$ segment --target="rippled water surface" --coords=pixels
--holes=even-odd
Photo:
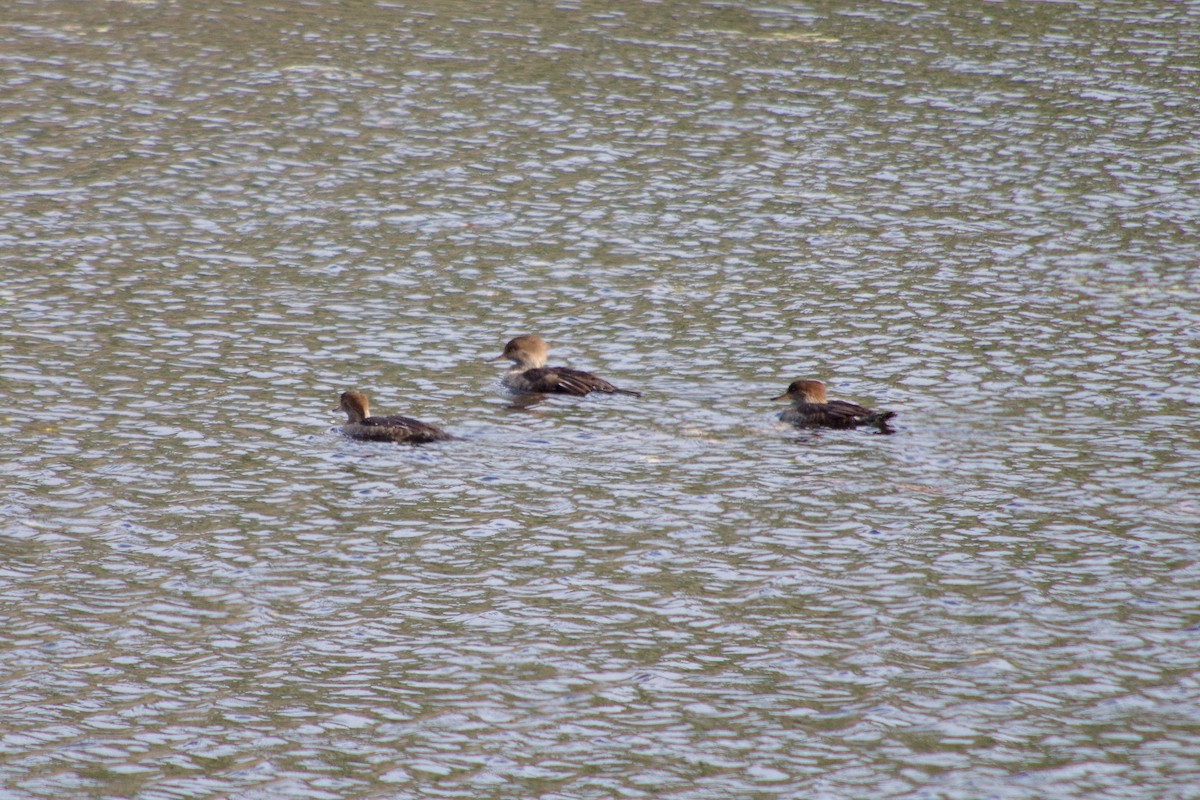
[[[16,798],[1107,798],[1194,798],[1200,746],[1200,412],[1200,11],[1175,0],[1058,3],[410,2],[38,2],[11,3],[0,17],[0,379],[0,796]],[[524,331],[546,336],[555,362],[593,370],[646,396],[549,400],[519,409],[498,390],[503,367],[483,362]],[[823,378],[836,394],[899,412],[896,436],[785,429],[769,399],[797,377]],[[344,440],[329,409],[346,388],[369,391],[376,410],[440,422],[463,440],[417,449]]]

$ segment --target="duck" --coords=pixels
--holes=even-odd
[[[825,383],[818,380],[802,379],[791,382],[784,394],[774,397],[772,401],[789,400],[794,405],[780,413],[779,418],[798,427],[822,427],[836,429],[853,429],[861,426],[877,428],[880,433],[889,434],[895,432],[887,423],[896,416],[896,412],[875,410],[847,401],[837,399],[827,400]]]
[[[437,426],[400,415],[384,416],[370,416],[368,396],[360,391],[346,391],[341,394],[339,404],[334,410],[344,411],[348,418],[347,423],[341,426],[341,431],[350,438],[368,441],[388,441],[407,444],[418,444],[457,439]]]
[[[620,388],[589,372],[562,367],[547,367],[548,345],[539,335],[528,334],[518,336],[508,341],[501,355],[487,360],[492,361],[508,360],[514,363],[502,380],[503,385],[513,392],[520,394],[561,394],[581,396],[594,392],[629,395],[640,398],[641,392]]]

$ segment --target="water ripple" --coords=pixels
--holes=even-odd
[[[1197,301],[1193,10],[1173,3],[954,9],[883,5],[853,10],[659,6],[422,10],[395,5],[281,12],[268,0],[237,12],[144,6],[21,7],[3,28],[3,168],[0,382],[8,399],[2,448],[3,784],[28,796],[446,797],[1142,797],[1186,794],[1196,762],[1195,589]],[[554,361],[594,370],[646,397],[559,398],[517,409],[497,389],[504,340],[532,330],[551,341]],[[836,394],[898,411],[898,435],[794,430],[778,424],[770,398],[799,376],[822,377]],[[350,387],[369,391],[375,409],[442,423],[462,440],[413,449],[344,440],[329,406]]]

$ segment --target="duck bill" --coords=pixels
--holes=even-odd
[[[506,356],[503,354],[495,357],[486,358],[484,361],[488,363],[502,361],[506,359]]]
[[[771,401],[778,401],[785,400],[789,399],[789,394],[785,393],[778,396],[770,398]]]

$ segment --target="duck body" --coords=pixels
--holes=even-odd
[[[503,385],[517,393],[553,393],[580,396],[595,392],[622,394],[641,396],[639,392],[619,388],[605,380],[589,372],[562,367],[535,367],[524,369],[516,366],[507,372],[502,380]]]
[[[620,388],[589,372],[563,367],[546,366],[548,347],[543,339],[535,335],[522,335],[509,341],[501,355],[490,361],[509,360],[514,363],[502,380],[503,385],[515,393],[526,394],[542,393],[581,396],[593,392],[630,395],[640,397],[640,392]]]
[[[367,441],[385,441],[408,444],[422,444],[430,442],[452,440],[456,438],[435,425],[401,415],[381,416],[370,416],[368,399],[364,393],[350,390],[341,395],[338,409],[347,413],[348,422],[341,426],[341,431],[350,438]]]
[[[356,423],[347,423],[341,427],[342,432],[350,438],[369,441],[390,441],[400,443],[421,444],[436,441],[450,440],[454,438],[439,427],[431,424],[400,415],[367,417]]]
[[[772,399],[777,400],[791,400],[792,406],[779,414],[781,421],[800,427],[819,427],[835,429],[852,429],[860,427],[873,427],[886,434],[895,432],[887,423],[896,416],[896,412],[874,410],[849,401],[826,398],[825,387],[822,382],[814,380],[797,380],[792,383],[784,394]]]

